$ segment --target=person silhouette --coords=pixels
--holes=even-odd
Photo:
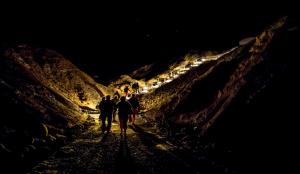
[[[129,91],[129,86],[125,86],[124,91],[126,97],[127,97],[130,90]]]
[[[107,133],[110,132],[111,128],[112,116],[114,107],[114,103],[113,102],[110,98],[110,95],[107,95],[104,103],[104,110],[102,118],[102,132],[107,131]],[[106,118],[107,120],[107,126],[106,123]]]
[[[136,81],[134,84],[133,82],[132,88],[137,95],[139,92],[139,85]]]
[[[121,136],[124,132],[125,137],[126,136],[127,124],[129,115],[132,113],[132,107],[128,101],[127,103],[125,96],[122,96],[120,101],[117,105],[119,119],[121,132]]]
[[[129,100],[129,104],[130,103],[132,107],[131,122],[133,126],[135,123],[135,119],[137,114],[138,114],[140,106],[139,102],[136,96],[137,96],[136,94],[132,94],[132,96]]]
[[[105,115],[104,111],[105,113],[104,108],[105,99],[107,98],[103,97],[102,97],[102,99],[98,104],[96,107],[96,109],[97,109],[100,111],[99,120],[100,123],[100,120],[104,120],[104,115]],[[104,125],[102,121],[101,129],[103,133],[105,129],[105,123]]]

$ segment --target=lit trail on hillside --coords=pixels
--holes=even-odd
[[[222,53],[216,55],[204,56],[199,57],[189,61],[184,61],[186,62],[182,63],[171,70],[170,70],[151,79],[145,82],[144,81],[144,85],[141,85],[141,93],[144,94],[152,92],[156,89],[167,83],[169,83],[176,79],[180,76],[186,73],[194,68],[198,67],[206,62],[218,60],[221,57],[227,54],[232,52],[239,47],[235,47],[231,49]]]

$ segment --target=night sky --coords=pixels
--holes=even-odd
[[[247,3],[235,4],[237,7],[230,6],[226,7],[221,5],[217,7],[214,3],[197,5],[193,4],[183,5],[179,3],[175,8],[170,5],[164,6],[149,4],[135,4],[123,6],[121,4],[109,6],[99,4],[94,6],[77,4],[76,8],[69,4],[62,6],[58,4],[44,4],[38,7],[17,6],[13,5],[1,7],[7,11],[1,12],[1,44],[5,46],[18,43],[25,43],[40,47],[46,47],[54,49],[61,53],[79,67],[91,75],[99,75],[101,80],[106,81],[121,73],[125,73],[133,70],[142,65],[181,56],[189,52],[206,51],[204,50],[218,51],[225,50],[237,45],[240,39],[250,36],[254,36],[281,16],[293,14],[292,10],[278,10],[274,8],[258,8],[255,4],[247,8]]]

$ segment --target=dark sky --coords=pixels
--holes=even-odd
[[[19,5],[18,8],[14,5],[1,7],[7,11],[1,13],[1,44],[28,43],[40,47],[47,47],[55,49],[71,60],[78,66],[86,71],[90,74],[98,74],[102,77],[110,78],[121,72],[128,71],[133,69],[141,65],[154,62],[161,59],[168,59],[181,56],[190,51],[215,50],[223,50],[237,45],[239,40],[245,37],[254,35],[273,22],[279,17],[284,15],[288,15],[292,11],[266,9],[256,6],[245,8],[246,3],[236,7],[230,6],[226,7],[221,5],[217,7],[214,3],[197,5],[191,4],[186,5],[178,4],[175,8],[170,5],[165,6],[146,4],[135,4],[123,6],[121,4],[109,6],[101,5],[85,5],[77,4],[76,8],[69,4],[61,6],[58,4],[43,4],[37,7],[33,6],[30,7]]]

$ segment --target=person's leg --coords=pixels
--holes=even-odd
[[[113,114],[113,122],[116,122],[116,111],[114,109]]]
[[[99,125],[102,132],[102,124],[103,126],[102,122],[102,118],[100,114],[99,119]],[[100,125],[101,123],[101,127]]]
[[[106,120],[106,116],[104,115],[101,116],[102,125],[101,126],[102,132],[104,132],[106,128],[105,122]]]
[[[127,125],[128,119],[128,115],[124,118],[123,123],[124,123],[123,125],[124,131],[125,136],[126,135]]]
[[[123,120],[121,119],[119,120],[120,124],[120,126],[121,132],[124,126],[123,125]]]
[[[112,113],[109,113],[107,118],[108,122],[107,128],[107,132],[110,132],[111,128],[112,117]]]
[[[135,120],[137,112],[137,110],[135,109],[133,110],[132,119],[132,124],[134,125],[135,124]]]
[[[122,134],[124,127],[124,123],[123,119],[119,116],[119,122],[121,133],[119,134]]]
[[[130,123],[132,123],[132,114],[129,114],[127,117]]]
[[[124,126],[124,121],[122,120],[120,120],[120,130],[121,130],[120,134],[122,135],[123,134]]]

